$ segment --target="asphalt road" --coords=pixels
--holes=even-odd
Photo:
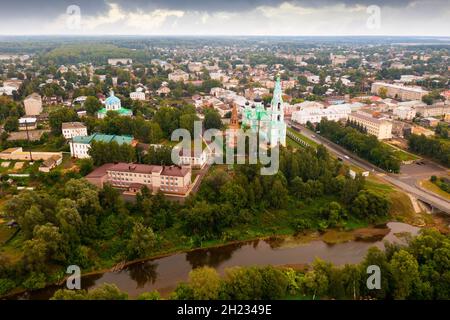
[[[425,165],[419,166],[415,164],[406,166],[402,166],[400,174],[389,173],[360,158],[354,154],[340,146],[328,140],[302,126],[301,133],[317,143],[322,144],[330,151],[342,159],[346,163],[350,163],[374,174],[388,182],[396,186],[406,192],[442,211],[450,214],[450,202],[438,196],[419,188],[416,183],[418,179],[428,178],[432,175],[442,175],[447,173],[446,169],[436,164],[426,160]]]

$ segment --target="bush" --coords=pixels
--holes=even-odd
[[[0,279],[0,295],[3,295],[7,293],[12,290],[15,286],[15,282],[9,279]]]

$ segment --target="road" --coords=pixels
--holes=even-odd
[[[322,144],[330,151],[343,159],[344,162],[349,163],[371,172],[371,174],[375,174],[382,179],[396,186],[406,192],[414,196],[418,199],[446,213],[450,214],[450,202],[442,198],[421,189],[415,184],[418,177],[430,176],[430,171],[423,170],[416,177],[410,172],[399,174],[388,173],[365,160],[360,158],[354,154],[340,146],[328,140],[304,127],[302,127],[301,133],[317,143]],[[433,163],[428,163],[428,160],[426,165],[434,167],[434,173],[437,170],[447,173],[447,170]],[[291,126],[289,122],[287,126]],[[414,167],[418,165],[410,165]],[[403,166],[401,171],[404,171]],[[427,167],[423,167],[424,170]]]

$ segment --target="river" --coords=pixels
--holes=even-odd
[[[351,241],[335,244],[328,244],[321,240],[313,240],[305,243],[300,241],[296,243],[291,240],[287,244],[282,241],[260,240],[243,242],[206,249],[198,249],[188,252],[178,253],[164,257],[137,262],[129,265],[119,272],[108,272],[83,276],[81,280],[82,289],[92,289],[104,283],[114,283],[122,290],[128,293],[131,298],[135,297],[141,293],[156,290],[165,296],[172,292],[178,283],[187,280],[189,272],[194,268],[207,265],[215,268],[219,273],[223,274],[225,268],[236,266],[273,265],[301,265],[313,262],[316,257],[332,262],[337,265],[358,263],[363,259],[368,249],[373,246],[383,249],[385,241],[400,243],[404,243],[404,238],[397,235],[405,232],[415,236],[420,229],[407,224],[396,222],[391,222],[386,225],[390,230],[381,240],[373,241]],[[40,290],[18,294],[9,298],[16,299],[49,299],[56,290],[65,287],[53,285]]]

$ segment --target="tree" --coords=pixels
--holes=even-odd
[[[53,134],[57,135],[61,134],[62,130],[62,123],[67,122],[79,121],[79,118],[77,114],[74,109],[64,107],[60,107],[54,110],[52,110],[49,114],[49,123]]]
[[[189,284],[192,289],[193,293],[193,298],[197,300],[213,300],[218,299],[219,294],[219,290],[221,286],[221,281],[220,277],[215,269],[208,267],[202,267],[190,271],[189,276]]]
[[[10,116],[6,118],[4,126],[4,130],[8,132],[18,131],[19,127],[19,121],[17,117],[13,116]]]
[[[86,99],[85,103],[84,101],[84,107],[86,110],[88,114],[93,115],[102,108],[102,105],[98,98],[93,96],[89,96]]]
[[[148,256],[154,248],[157,242],[156,236],[151,228],[145,227],[142,223],[138,222],[134,224],[130,239],[128,242],[127,247],[128,256],[132,259],[136,258],[140,258]]]
[[[145,292],[141,294],[137,297],[137,300],[160,300],[161,298],[161,297],[158,291],[153,291],[151,292]]]
[[[241,300],[270,299],[279,299],[283,297],[287,294],[288,284],[288,280],[285,274],[281,271],[271,266],[266,267],[253,267],[245,268],[237,267],[226,269],[225,273],[224,286],[222,298],[234,300],[234,299]]]
[[[380,89],[379,87],[378,94],[379,96],[384,99],[387,97],[387,88],[385,87],[381,87]]]
[[[194,135],[194,123],[197,121],[199,121],[199,119],[195,113],[187,113],[189,114],[184,114],[180,116],[180,121],[179,119],[180,126],[179,124],[180,127],[189,131],[192,138]]]
[[[204,128],[205,130],[212,129],[216,129],[221,130],[223,125],[221,119],[220,115],[217,110],[213,109],[206,109],[205,111],[204,124]]]
[[[419,274],[419,267],[416,259],[407,251],[402,249],[395,253],[391,259],[391,263],[392,277],[394,281],[394,288],[393,297],[396,299],[405,299],[412,295],[414,288],[419,286],[420,279]]]

